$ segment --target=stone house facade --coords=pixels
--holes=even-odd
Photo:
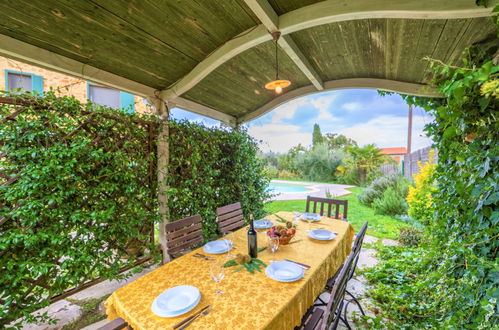
[[[35,91],[39,93],[53,89],[57,95],[64,96],[72,95],[84,104],[89,100],[95,103],[112,107],[124,107],[126,111],[140,113],[151,112],[151,109],[146,100],[141,97],[102,86],[97,85],[83,79],[73,77],[3,57],[0,57],[0,90],[11,90],[17,88],[30,91]]]

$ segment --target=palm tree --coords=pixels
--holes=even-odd
[[[377,148],[374,144],[370,144],[363,147],[353,146],[349,147],[347,150],[350,156],[350,161],[355,164],[359,171],[359,178],[361,185],[365,181],[367,174],[376,169],[383,164],[389,161],[389,156],[381,153],[381,149]]]

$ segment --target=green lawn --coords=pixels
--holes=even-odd
[[[406,224],[391,216],[379,215],[374,213],[374,210],[361,204],[355,195],[359,193],[365,188],[358,187],[348,189],[353,193],[342,197],[337,197],[337,199],[344,199],[348,200],[348,220],[357,232],[365,221],[369,221],[369,226],[366,234],[381,238],[397,239],[399,232],[399,228],[407,226]],[[265,210],[270,213],[274,213],[280,211],[292,211],[305,212],[306,202],[305,200],[291,200],[289,201],[273,201],[266,204]]]

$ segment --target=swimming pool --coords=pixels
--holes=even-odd
[[[306,186],[293,184],[289,184],[270,182],[268,190],[271,191],[279,193],[302,192],[310,191],[310,189]]]

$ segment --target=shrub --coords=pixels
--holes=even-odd
[[[376,214],[392,215],[396,215],[403,214],[407,212],[407,205],[403,197],[399,194],[395,188],[389,187],[384,191],[382,198],[375,199],[372,205],[374,209]]]
[[[344,151],[333,151],[328,149],[326,145],[322,144],[316,146],[312,149],[304,153],[298,154],[295,161],[295,165],[298,170],[303,176],[306,179],[314,181],[330,181],[334,179],[336,170],[345,156]]]
[[[412,227],[403,227],[405,228],[400,228],[400,233],[398,239],[398,241],[404,245],[411,247],[418,247],[421,241],[422,237],[422,232]]]
[[[267,164],[264,168],[264,173],[267,177],[271,178],[275,178],[279,177],[279,170],[273,165],[271,165]]]
[[[278,178],[287,179],[293,179],[298,178],[297,174],[294,173],[286,170],[280,170],[278,174]]]
[[[434,150],[430,150],[429,160],[423,166],[421,162],[418,162],[420,173],[414,175],[414,186],[410,186],[407,197],[407,201],[409,208],[408,213],[412,218],[416,219],[425,224],[428,224],[433,217],[435,212],[432,195],[436,192],[436,188],[434,185],[434,180],[435,170],[437,165],[433,163]]]
[[[406,214],[402,215],[397,215],[396,218],[405,223],[406,223],[418,231],[423,232],[425,227],[421,222],[413,218]]]
[[[357,167],[353,166],[346,168],[342,165],[339,165],[335,174],[338,179],[339,183],[351,185],[360,186],[359,173],[359,171]]]
[[[358,195],[358,198],[361,203],[367,206],[373,206],[374,201],[383,199],[383,195],[388,188],[392,188],[397,194],[401,199],[405,199],[410,181],[406,178],[402,176],[398,175],[389,175],[387,176],[383,176],[373,181],[370,186],[365,189],[362,193]]]

